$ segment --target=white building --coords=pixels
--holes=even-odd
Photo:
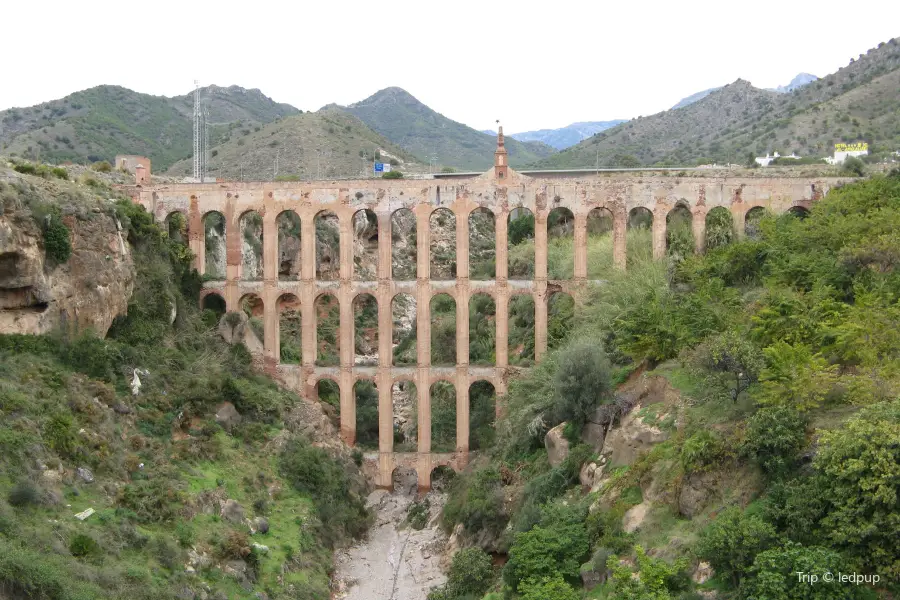
[[[832,165],[841,164],[849,157],[856,157],[868,155],[868,144],[865,142],[858,142],[860,143],[845,144],[843,143],[835,144],[835,151],[833,157],[830,158],[826,157],[825,161]]]
[[[792,152],[791,155],[781,156],[777,151],[771,156],[767,153],[766,157],[757,157],[754,159],[757,164],[763,167],[766,167],[773,161],[777,158],[800,159],[801,157]]]

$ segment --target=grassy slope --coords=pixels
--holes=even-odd
[[[282,419],[300,400],[250,371],[247,352],[224,346],[215,330],[216,316],[196,310],[199,278],[187,269],[189,257],[183,245],[168,242],[143,210],[127,201],[114,206],[94,198],[120,218],[133,248],[138,277],[128,316],[115,322],[107,340],[0,335],[0,593],[47,599],[152,598],[175,597],[181,590],[208,587],[212,597],[242,598],[262,590],[271,598],[327,598],[332,544],[366,524],[348,486],[323,501],[325,485],[294,489],[305,480],[297,471],[282,469],[284,442],[292,438]],[[220,519],[216,500],[238,500],[248,518],[266,516],[271,532],[248,537],[249,526]],[[341,484],[346,466],[310,449],[299,463],[307,474],[328,473],[327,482]],[[230,399],[244,416],[242,423],[227,433],[212,418],[221,400]],[[190,548],[208,556],[211,563],[193,575],[184,572]],[[138,397],[129,390],[133,367],[149,368]],[[242,557],[249,566],[246,578],[226,574],[224,566]],[[76,467],[90,467],[96,480],[88,484],[75,475]],[[8,210],[19,204],[10,186],[2,194]],[[98,512],[82,522],[72,516],[89,507]],[[168,325],[173,300],[179,312],[174,325]],[[252,542],[267,546],[269,551],[251,550]],[[78,556],[78,542],[89,551]]]
[[[496,138],[454,121],[434,111],[400,88],[387,88],[362,101],[350,106],[346,109],[388,139],[425,161],[435,154],[440,164],[463,170],[485,170],[493,166],[493,154],[496,147]],[[514,167],[524,165],[549,155],[555,151],[549,146],[538,142],[521,142],[508,138],[506,142],[510,163]]]
[[[897,71],[900,66],[900,40],[895,38],[870,51],[846,67],[789,94],[779,94],[755,88],[740,80],[713,92],[701,100],[688,106],[637,119],[598,134],[571,148],[536,163],[540,168],[565,168],[588,167],[596,164],[599,151],[600,165],[618,165],[618,155],[632,155],[645,164],[692,164],[709,161],[745,163],[749,152],[760,155],[777,150],[784,155],[794,151],[803,156],[830,156],[835,142],[864,139],[886,150],[895,150],[900,143],[900,118],[897,114]]]
[[[155,169],[161,171],[176,161],[190,155],[192,147],[192,120],[193,100],[191,95],[169,98],[138,93],[121,87],[104,85],[77,92],[61,99],[26,108],[15,108],[0,112],[0,148],[7,154],[39,159],[50,162],[86,162],[103,159],[111,162],[116,154],[136,154],[150,157]],[[223,88],[212,86],[204,89],[205,101],[209,109],[211,142],[226,138],[232,124],[248,127],[267,123],[298,112],[293,107],[276,103],[256,90],[246,90],[237,87]]]

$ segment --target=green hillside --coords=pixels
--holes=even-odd
[[[0,215],[41,224],[62,211],[81,230],[85,221],[115,218],[121,225],[135,269],[135,286],[126,315],[115,320],[105,340],[92,335],[0,335],[0,598],[38,600],[153,600],[179,598],[328,599],[334,547],[362,534],[371,522],[364,504],[365,485],[348,451],[330,440],[314,447],[298,430],[310,405],[252,370],[250,353],[241,345],[227,346],[218,332],[219,314],[198,309],[200,278],[190,267],[191,252],[154,223],[152,216],[129,199],[106,200],[116,193],[94,179],[90,186],[15,174],[0,168]],[[48,267],[49,271],[80,259],[75,251]],[[235,408],[226,422],[216,416],[225,402]],[[134,370],[140,371],[140,393],[131,391]],[[50,244],[49,228],[40,244]],[[329,435],[304,428],[310,435]]]
[[[259,128],[241,127],[232,128],[227,136],[220,144],[212,146],[209,170],[211,176],[224,179],[273,180],[277,156],[279,178],[315,179],[320,178],[371,176],[373,156],[376,151],[380,160],[391,162],[402,172],[413,172],[425,169],[411,154],[380,136],[351,114],[337,107],[326,107],[315,113],[306,113],[288,117]],[[191,160],[187,159],[175,163],[168,171],[175,176],[189,175],[192,170]]]
[[[150,157],[154,170],[161,171],[180,159],[191,156],[193,133],[192,124],[193,94],[169,98],[138,93],[121,87],[104,85],[75,93],[61,99],[26,108],[15,108],[0,112],[0,150],[5,154],[50,162],[92,162],[98,160],[112,161],[116,154],[136,154]],[[294,107],[276,103],[257,90],[247,90],[234,86],[227,88],[211,86],[203,90],[204,103],[209,112],[211,143],[228,137],[229,132],[235,127],[252,128],[298,112]]]
[[[634,256],[626,272],[611,273],[606,284],[590,290],[570,332],[533,370],[511,380],[506,409],[496,426],[496,444],[453,483],[442,517],[445,530],[457,536],[463,549],[453,559],[447,582],[431,600],[518,598],[522,600],[835,599],[859,600],[896,598],[900,546],[900,336],[898,332],[900,277],[900,171],[834,189],[805,216],[764,217],[756,233],[735,241],[726,210],[718,232],[728,232],[702,256],[694,256],[690,221],[670,223],[666,261]],[[820,578],[817,587],[798,581],[797,573],[840,572],[867,573],[860,585]]]
[[[365,100],[348,106],[346,110],[353,114],[378,133],[425,161],[434,155],[441,165],[464,170],[485,171],[493,165],[493,154],[496,147],[496,138],[454,121],[434,111],[400,88],[392,87],[380,91]],[[539,142],[520,142],[507,137],[506,142],[510,163],[514,167],[521,166],[551,155],[555,152],[554,148]]]
[[[598,134],[571,148],[535,163],[536,168],[577,168],[595,166],[599,160],[600,166],[689,165],[713,162],[745,164],[750,153],[758,156],[773,152],[820,157],[831,155],[835,142],[868,141],[872,155],[881,156],[900,149],[900,70],[900,40],[895,38],[871,50],[838,71],[787,94],[758,89],[742,79],[715,91],[704,98],[687,106],[636,119]]]

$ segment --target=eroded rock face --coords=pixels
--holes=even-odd
[[[133,290],[135,272],[129,249],[116,219],[97,208],[63,207],[63,220],[71,232],[72,254],[64,264],[56,265],[46,259],[42,230],[26,209],[7,206],[0,216],[0,334],[44,334],[59,326],[71,332],[93,329],[99,336],[105,336],[115,317],[127,313],[127,304]]]

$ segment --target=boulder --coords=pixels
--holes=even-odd
[[[591,488],[593,485],[594,477],[597,467],[596,463],[586,463],[582,465],[579,475],[580,484],[585,488]]]
[[[717,491],[714,473],[700,473],[694,472],[684,478],[678,498],[678,505],[679,513],[688,518],[692,518],[704,509],[711,498]]]
[[[267,534],[269,530],[269,523],[267,519],[263,517],[257,517],[254,522],[254,527],[257,533],[262,534]]]
[[[666,440],[669,436],[668,432],[652,425],[645,424],[642,418],[637,416],[640,411],[640,404],[622,419],[621,424],[611,431],[604,444],[605,452],[610,453],[609,461],[613,466],[630,465],[634,463],[638,457],[650,450],[653,446]]]
[[[632,507],[627,511],[623,517],[623,530],[627,533],[631,533],[637,530],[643,522],[650,508],[649,503],[643,502],[642,503]]]
[[[546,433],[545,439],[545,446],[548,454],[548,458],[551,466],[555,467],[561,465],[569,453],[569,441],[564,437],[563,432],[567,423],[561,423]]]
[[[581,434],[581,441],[591,446],[595,452],[601,452],[603,449],[607,427],[599,422],[593,422],[593,419],[584,425]]]
[[[219,424],[225,429],[229,431],[233,428],[241,423],[242,417],[232,403],[226,401],[221,403],[216,409],[215,420]]]
[[[86,483],[92,483],[95,479],[93,474],[88,468],[84,467],[80,467],[76,469],[76,476],[80,479]]]
[[[232,523],[241,523],[244,519],[244,509],[238,502],[232,499],[227,499],[222,507],[221,514],[222,518]]]

